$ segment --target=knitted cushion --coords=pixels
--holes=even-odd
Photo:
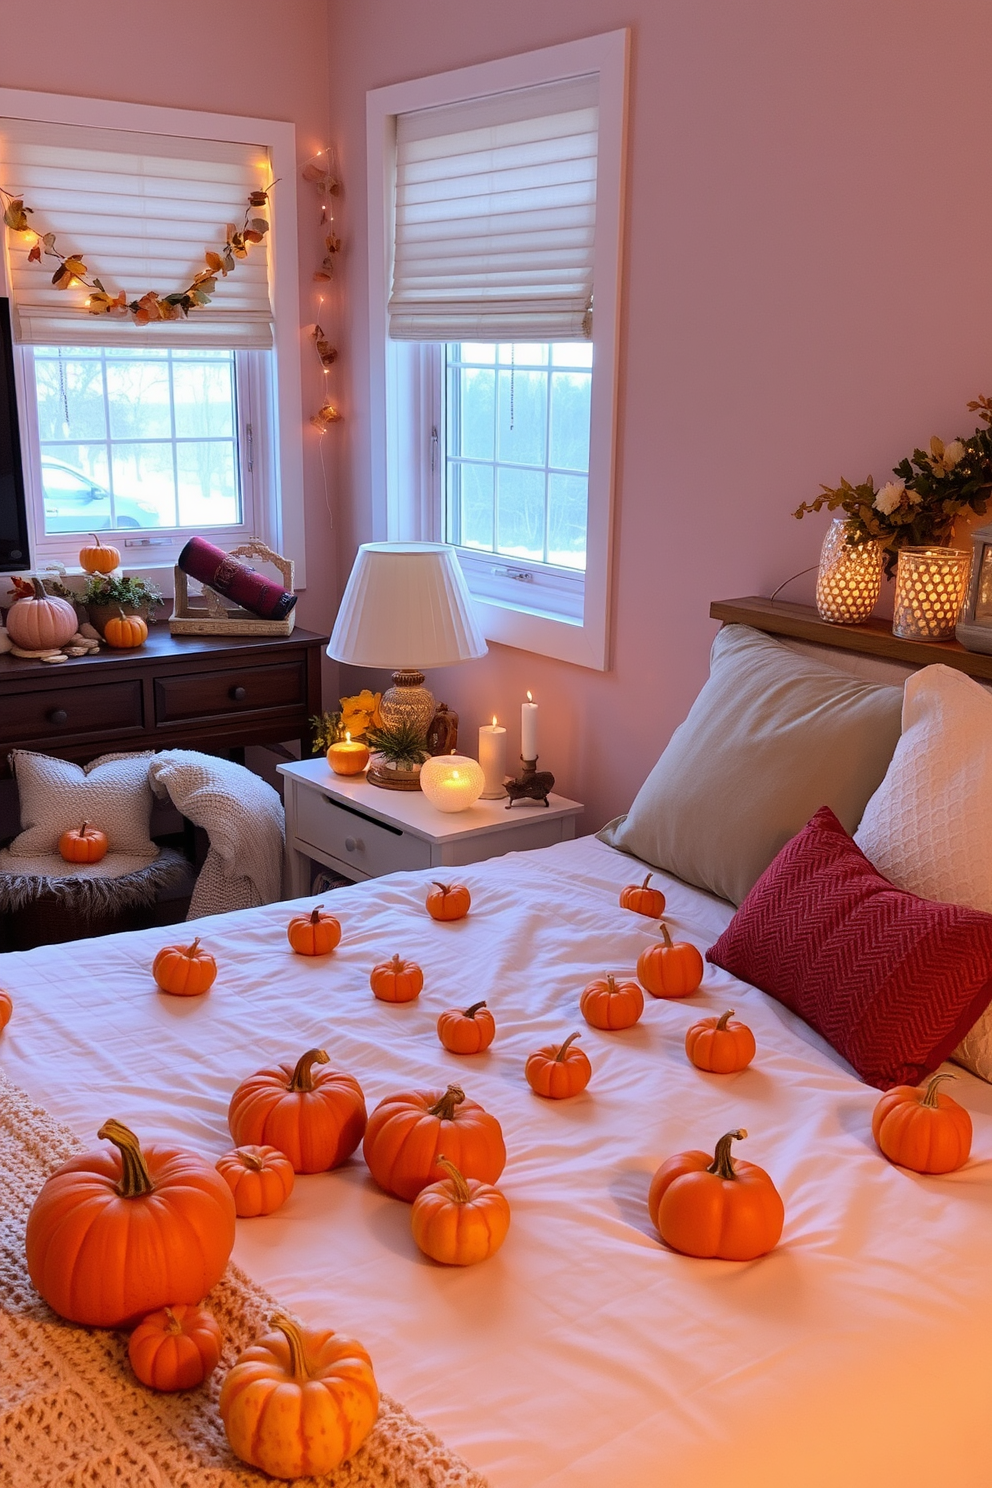
[[[147,770],[152,752],[104,755],[84,766],[42,754],[17,750],[11,754],[18,789],[22,830],[8,848],[15,857],[30,857],[57,852],[60,833],[86,822],[106,833],[110,852],[138,858],[154,858],[159,850],[148,835],[152,799]]]
[[[784,848],[754,886],[725,931],[706,955],[708,960],[775,997],[818,1031],[868,1083],[884,1090],[900,1083],[915,1085],[933,1073],[992,1000],[992,916],[959,906],[929,901],[896,889],[876,871],[826,806]]]

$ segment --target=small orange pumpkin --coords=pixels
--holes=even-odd
[[[655,997],[671,999],[692,995],[699,987],[703,978],[704,968],[702,956],[696,947],[686,942],[673,942],[666,926],[661,924],[662,942],[642,950],[637,963],[637,975],[642,985]]]
[[[467,887],[460,884],[446,884],[435,881],[427,895],[426,902],[427,909],[432,918],[438,921],[452,921],[461,919],[469,912],[471,897]]]
[[[717,1143],[714,1157],[700,1150],[679,1153],[660,1165],[651,1182],[648,1203],[650,1215],[663,1240],[674,1249],[690,1256],[748,1261],[769,1252],[779,1242],[784,1222],[784,1205],[767,1172],[751,1163],[731,1159],[730,1143],[748,1136],[744,1129],[726,1133]]]
[[[351,1075],[328,1068],[314,1069],[314,1065],[329,1066],[329,1055],[321,1048],[306,1051],[294,1066],[287,1063],[261,1070],[240,1083],[233,1096],[228,1111],[229,1126],[236,1145],[272,1145],[285,1154],[297,1174],[320,1172],[342,1165],[356,1148],[366,1129],[366,1106],[361,1086]]]
[[[574,1031],[559,1047],[547,1046],[531,1054],[526,1061],[525,1074],[527,1081],[536,1094],[550,1099],[564,1099],[580,1093],[588,1085],[593,1069],[585,1053],[573,1043],[581,1034]]]
[[[358,1342],[326,1330],[307,1330],[283,1313],[271,1317],[272,1331],[245,1349],[223,1380],[218,1405],[229,1444],[239,1459],[276,1478],[318,1477],[331,1473],[355,1453],[378,1419],[379,1395],[369,1355]]]
[[[106,834],[84,821],[79,829],[69,829],[61,834],[58,841],[58,849],[61,856],[66,862],[91,863],[100,861],[108,852],[108,840]]]
[[[168,1392],[196,1388],[215,1370],[220,1359],[223,1341],[220,1329],[212,1314],[199,1305],[175,1304],[149,1314],[137,1326],[129,1339],[128,1354],[134,1373],[142,1383],[157,1390]]]
[[[717,1018],[702,1019],[689,1028],[685,1037],[685,1049],[690,1060],[700,1070],[721,1074],[736,1072],[746,1068],[754,1058],[756,1046],[753,1034],[744,1023],[729,1021],[735,1014],[732,1008]]]
[[[632,884],[625,886],[621,892],[619,900],[620,906],[651,918],[660,919],[666,908],[666,899],[661,890],[648,887],[652,874],[648,873],[641,884]]]
[[[200,940],[197,936],[189,946],[174,945],[162,948],[154,958],[152,970],[155,981],[162,991],[175,995],[194,996],[203,994],[212,986],[217,974],[216,962],[212,954],[200,948]]]
[[[485,1001],[478,1001],[463,1011],[449,1010],[438,1016],[437,1031],[441,1043],[450,1052],[461,1055],[470,1055],[478,1053],[489,1047],[493,1041],[495,1033],[495,1020]]]
[[[287,934],[290,945],[297,954],[308,956],[321,956],[331,953],[341,941],[341,923],[332,915],[323,911],[323,905],[318,905],[313,910],[292,916],[288,926]]]
[[[423,987],[423,972],[417,964],[411,961],[405,961],[395,953],[391,960],[375,966],[370,975],[371,989],[378,1000],[394,1003],[404,1003],[416,999]]]
[[[6,1027],[12,1017],[13,1007],[13,1001],[9,994],[4,990],[0,989],[0,1033]]]
[[[216,1164],[217,1170],[228,1184],[234,1198],[238,1217],[257,1217],[275,1212],[288,1198],[295,1184],[295,1174],[292,1164],[283,1153],[273,1146],[249,1145],[235,1148],[223,1155]]]
[[[449,1176],[422,1189],[413,1202],[411,1217],[413,1238],[419,1249],[435,1261],[451,1265],[470,1265],[483,1261],[495,1253],[504,1242],[510,1223],[510,1206],[502,1192],[494,1186],[475,1179],[466,1179],[454,1163],[442,1155],[437,1161],[437,1166],[444,1169]]]
[[[108,574],[120,565],[121,555],[117,548],[108,544],[103,544],[98,534],[93,534],[94,546],[86,545],[79,551],[78,558],[81,568],[88,574]]]
[[[924,1089],[907,1086],[897,1086],[887,1091],[876,1106],[872,1120],[873,1136],[882,1153],[893,1163],[922,1174],[939,1174],[955,1171],[966,1162],[970,1154],[972,1138],[972,1124],[968,1112],[949,1096],[938,1089],[940,1083],[956,1076],[938,1073],[931,1078]]]
[[[6,628],[12,642],[23,649],[37,651],[60,648],[77,632],[78,622],[74,606],[66,600],[47,594],[40,579],[32,578],[33,594],[24,594],[11,605],[7,613]]]
[[[618,1030],[630,1027],[641,1017],[644,1007],[644,996],[641,988],[636,982],[628,980],[619,981],[610,973],[603,978],[594,979],[586,987],[580,997],[580,1009],[585,1019],[591,1026],[601,1030]]]
[[[506,1150],[499,1121],[474,1101],[467,1099],[461,1087],[450,1084],[444,1092],[430,1091],[405,1092],[383,1099],[371,1115],[362,1148],[366,1162],[379,1187],[399,1198],[411,1202],[423,1188],[435,1180],[437,1159],[442,1155],[449,1158],[468,1177],[494,1184],[505,1166]]]
[[[142,645],[148,636],[148,627],[144,619],[137,615],[125,615],[124,610],[119,610],[118,615],[107,620],[104,626],[104,639],[113,649],[131,649]]]

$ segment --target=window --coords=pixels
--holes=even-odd
[[[607,666],[618,284],[627,32],[616,33],[376,91],[369,95],[370,235],[374,516],[377,537],[441,539],[456,546],[488,638],[601,669]]]

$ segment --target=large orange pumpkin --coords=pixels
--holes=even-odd
[[[229,1189],[215,1169],[198,1154],[153,1144],[142,1150],[135,1134],[117,1120],[107,1120],[97,1135],[112,1142],[118,1151],[95,1150],[68,1160],[45,1182],[32,1208],[27,1223],[26,1250],[29,1275],[39,1293],[58,1314],[74,1322],[103,1327],[121,1327],[164,1305],[199,1302],[221,1277],[230,1255],[235,1235],[235,1204]]]
[[[729,1132],[718,1141],[714,1156],[699,1150],[683,1152],[667,1160],[657,1169],[650,1186],[648,1205],[651,1217],[664,1241],[674,1249],[693,1257],[750,1260],[769,1252],[779,1242],[784,1222],[784,1205],[767,1172],[751,1163],[731,1159],[730,1142],[748,1136],[744,1129]]]
[[[446,884],[435,881],[427,895],[426,902],[427,909],[432,918],[438,921],[453,921],[463,918],[469,911],[471,898],[468,888],[460,884]]]
[[[938,1089],[942,1081],[956,1077],[947,1073],[933,1075],[924,1089],[899,1085],[886,1092],[876,1106],[872,1120],[873,1136],[882,1153],[893,1163],[923,1174],[940,1174],[956,1170],[966,1162],[970,1154],[973,1126],[968,1112],[948,1095]]]
[[[217,970],[215,959],[210,953],[200,947],[200,940],[197,936],[189,946],[175,945],[162,948],[156,955],[153,962],[152,974],[160,989],[173,995],[190,996],[200,995],[208,990],[216,978]]]
[[[505,1166],[506,1150],[499,1121],[475,1102],[468,1099],[458,1085],[448,1085],[446,1092],[422,1091],[403,1093],[385,1098],[371,1114],[362,1149],[370,1171],[381,1188],[401,1199],[412,1201],[422,1189],[435,1180],[437,1160],[442,1155],[450,1159],[465,1176],[494,1184]]]
[[[103,544],[98,534],[93,534],[93,545],[86,545],[78,553],[79,563],[84,572],[91,574],[108,574],[121,564],[121,552],[114,546]]]
[[[617,1030],[627,1028],[636,1023],[643,1013],[644,999],[642,989],[636,982],[629,980],[618,981],[611,973],[604,977],[595,979],[587,985],[580,997],[580,1009],[587,1022],[593,1027],[602,1030]]]
[[[244,1350],[224,1379],[219,1400],[219,1410],[231,1448],[240,1459],[274,1477],[285,1479],[327,1475],[351,1457],[372,1429],[378,1415],[379,1397],[371,1361],[365,1349],[357,1342],[327,1330],[306,1330],[285,1314],[277,1313],[270,1319],[273,1330]]]
[[[430,1184],[419,1193],[413,1203],[411,1217],[413,1238],[421,1251],[438,1262],[453,1265],[471,1265],[486,1259],[497,1251],[505,1239],[510,1223],[510,1206],[502,1192],[492,1185],[473,1179],[465,1179],[455,1164],[442,1155],[437,1164],[449,1174],[446,1179]]]
[[[551,1099],[564,1099],[579,1093],[588,1085],[592,1072],[590,1061],[583,1051],[573,1043],[581,1034],[574,1031],[560,1046],[546,1046],[528,1056],[525,1067],[525,1077],[536,1094]]]
[[[78,829],[69,829],[61,834],[58,841],[58,849],[61,856],[66,862],[88,863],[99,862],[108,852],[108,840],[106,834],[84,821]]]
[[[73,604],[61,598],[47,594],[41,581],[35,577],[32,581],[34,593],[18,599],[11,605],[7,613],[6,628],[12,643],[23,649],[36,651],[61,648],[76,632],[79,624]]]
[[[104,626],[104,639],[113,649],[132,649],[141,646],[148,637],[148,627],[144,619],[135,614],[127,615],[120,608],[117,615],[107,620]]]
[[[702,1019],[689,1028],[685,1037],[685,1051],[693,1064],[703,1071],[722,1074],[740,1071],[746,1067],[754,1057],[756,1049],[753,1033],[744,1023],[730,1021],[735,1014],[732,1008],[719,1017]]]
[[[449,1010],[438,1016],[437,1031],[442,1045],[450,1052],[462,1055],[471,1055],[485,1050],[493,1041],[495,1033],[495,1020],[484,1000],[470,1005],[465,1011]]]
[[[620,906],[649,917],[660,919],[666,907],[666,898],[660,889],[648,887],[652,874],[648,873],[641,884],[626,885],[621,892],[619,900]]]
[[[217,1170],[228,1184],[234,1198],[238,1217],[255,1217],[272,1213],[282,1205],[292,1192],[295,1182],[294,1168],[288,1158],[275,1147],[250,1145],[236,1148],[224,1154],[216,1164]]]
[[[696,947],[686,942],[673,942],[666,926],[661,924],[662,942],[642,950],[637,963],[637,975],[641,983],[653,996],[661,998],[678,998],[690,995],[697,990],[703,978],[704,966],[702,956]]]
[[[342,1165],[357,1147],[366,1129],[366,1106],[361,1086],[351,1075],[328,1068],[314,1069],[314,1065],[328,1066],[330,1058],[323,1049],[312,1049],[303,1054],[294,1066],[286,1063],[259,1071],[240,1083],[231,1100],[228,1116],[230,1130],[237,1145],[271,1145],[286,1155],[297,1174],[319,1172]]]
[[[1,1033],[9,1022],[11,1018],[13,1010],[13,1003],[9,994],[0,988],[0,1031]]]
[[[415,962],[403,960],[397,953],[389,961],[376,965],[370,975],[371,989],[378,1000],[394,1003],[404,1003],[416,999],[423,987],[423,972]]]
[[[293,950],[299,954],[309,956],[320,956],[328,954],[334,950],[340,941],[342,932],[340,922],[333,916],[324,912],[322,904],[307,912],[295,915],[290,920],[287,931],[289,942]]]
[[[223,1343],[220,1328],[211,1313],[199,1306],[177,1304],[151,1313],[140,1322],[131,1335],[128,1345],[128,1356],[137,1378],[144,1384],[160,1391],[173,1391],[196,1388],[213,1372],[219,1362]]]

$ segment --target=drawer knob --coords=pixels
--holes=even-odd
[[[64,725],[68,720],[68,713],[63,709],[59,708],[50,711],[48,715],[49,721],[56,725]]]
[[[361,840],[353,837],[349,837],[345,839],[345,847],[348,852],[354,852],[363,850],[364,845]]]
[[[242,686],[235,686],[230,689],[230,695],[233,700],[238,701],[243,701],[247,695],[246,688]]]

